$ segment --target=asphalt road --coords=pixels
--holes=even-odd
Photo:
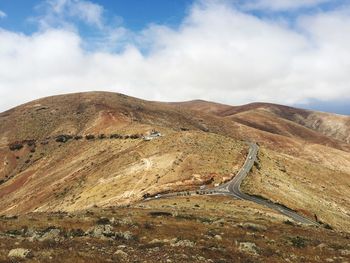
[[[288,208],[265,199],[243,193],[240,189],[242,181],[244,180],[251,170],[257,158],[257,154],[259,149],[258,145],[255,143],[249,143],[249,152],[245,162],[243,166],[236,176],[230,181],[214,189],[216,191],[224,193],[228,193],[233,196],[239,199],[255,202],[256,203],[267,207],[277,211],[282,214],[287,216],[293,219],[294,221],[299,222],[304,224],[319,225],[318,223],[310,219],[303,216]]]
[[[300,223],[319,226],[319,223],[303,216],[288,208],[282,205],[277,204],[265,199],[243,193],[240,189],[242,181],[244,180],[251,170],[254,164],[257,159],[257,155],[259,148],[256,143],[249,143],[249,151],[246,159],[244,164],[241,169],[235,177],[230,181],[215,188],[203,190],[195,191],[173,193],[158,195],[152,198],[146,198],[149,200],[161,198],[167,198],[175,196],[179,196],[196,194],[209,195],[222,195],[231,196],[243,200],[251,201],[264,206],[272,209],[280,213],[289,217],[295,221]]]

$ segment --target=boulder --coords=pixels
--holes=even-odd
[[[219,235],[215,235],[214,238],[219,241],[223,240],[221,239],[223,238]]]
[[[251,254],[256,255],[259,253],[257,251],[258,249],[255,243],[249,242],[240,242],[239,245],[239,249],[242,253],[243,252]]]
[[[88,230],[88,234],[92,235],[91,236],[96,238],[109,237],[113,236],[113,234],[114,234],[112,230],[113,228],[112,226],[107,224],[108,225],[99,225],[95,226]]]
[[[193,242],[189,240],[181,240],[173,244],[171,244],[171,246],[176,247],[194,247],[194,242]]]
[[[44,241],[48,240],[51,241],[55,241],[57,242],[61,240],[60,233],[61,233],[60,229],[59,229],[53,228],[55,229],[50,229],[41,236],[41,238],[39,238],[39,241]]]
[[[116,235],[116,239],[123,239],[129,241],[127,240],[132,240],[134,237],[131,232],[127,231],[125,232],[117,232]]]
[[[22,248],[17,248],[9,251],[8,256],[10,258],[15,258],[24,259],[29,258],[33,256],[31,250]]]
[[[127,258],[128,256],[129,255],[125,252],[121,250],[117,250],[114,254],[122,258]]]

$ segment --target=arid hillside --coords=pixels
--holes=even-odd
[[[212,185],[226,181],[233,177],[244,162],[246,147],[243,142],[217,134],[209,132],[203,120],[196,115],[186,114],[163,104],[143,101],[118,94],[104,93],[88,93],[58,96],[42,99],[23,105],[2,114],[0,160],[0,214],[14,214],[32,211],[74,211],[96,206],[124,205],[143,199],[143,195],[153,195],[164,192],[197,188],[201,185]],[[142,139],[155,130],[162,136],[149,140]]]
[[[198,100],[192,101],[178,103],[174,103],[174,105],[190,109],[209,113],[234,120],[245,125],[276,134],[280,134],[291,137],[304,138],[308,141],[314,137],[315,142],[326,144],[331,144],[336,145],[329,139],[334,139],[343,142],[350,143],[350,116],[339,115],[335,114],[314,111],[295,108],[281,105],[266,103],[255,103],[239,106],[231,106],[215,103]]]
[[[0,114],[0,214],[12,215],[29,212],[74,211],[95,207],[104,207],[126,205],[140,201],[146,196],[198,188],[203,185],[209,188],[231,179],[241,167],[246,157],[248,147],[243,141],[255,141],[261,145],[257,167],[244,183],[244,191],[278,202],[311,218],[316,215],[322,221],[337,229],[347,231],[350,227],[349,223],[350,170],[349,117],[302,110],[278,105],[258,103],[241,106],[230,106],[202,101],[175,103],[150,102],[115,93],[91,92],[48,97],[25,104]],[[155,136],[149,139],[153,131]]]
[[[350,155],[349,151],[350,117],[333,114],[304,110],[280,105],[261,103],[256,103],[240,106],[230,106],[198,100],[181,103],[174,103],[175,106],[212,114],[253,129],[246,134],[241,136],[247,139],[258,142],[265,147],[261,147],[259,154],[259,162],[251,175],[244,181],[243,190],[248,193],[262,197],[287,206],[292,209],[311,218],[315,218],[328,223],[335,227],[346,231],[350,230],[350,201],[348,197],[350,193]]]

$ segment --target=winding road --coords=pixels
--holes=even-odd
[[[228,182],[217,187],[212,189],[203,190],[186,192],[181,192],[165,194],[159,194],[155,197],[147,198],[148,200],[162,198],[172,197],[182,195],[200,194],[205,195],[222,195],[231,196],[238,199],[244,200],[251,201],[264,206],[272,209],[278,212],[291,218],[295,221],[300,223],[318,226],[320,225],[319,223],[303,216],[288,208],[282,205],[274,203],[272,201],[243,193],[240,188],[242,182],[250,172],[254,164],[257,160],[257,155],[259,148],[256,143],[248,143],[249,147],[249,151],[246,159],[244,164],[240,170],[234,178]]]

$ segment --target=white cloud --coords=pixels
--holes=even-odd
[[[195,5],[180,27],[175,30],[161,25],[153,25],[137,36],[142,47],[135,46],[132,40],[128,41],[130,33],[134,41],[134,33],[124,29],[116,30],[116,35],[112,37],[108,44],[123,45],[125,49],[119,53],[106,52],[104,48],[94,51],[87,52],[83,50],[84,39],[75,32],[64,29],[48,29],[29,36],[0,29],[0,99],[0,110],[4,110],[19,103],[40,97],[62,93],[95,90],[106,90],[120,92],[138,97],[155,100],[184,100],[200,98],[234,104],[239,104],[254,101],[267,101],[285,104],[303,103],[309,100],[325,100],[350,99],[350,26],[350,17],[348,11],[331,12],[299,17],[295,30],[270,20],[261,19],[234,9],[230,6],[220,3],[210,2],[207,4]],[[141,48],[147,48],[147,55],[140,52]]]
[[[39,20],[39,24],[45,29],[52,27],[58,26],[62,26],[67,27],[72,26],[71,21],[74,20],[79,20],[87,24],[95,26],[101,28],[103,27],[103,14],[104,10],[102,6],[89,1],[79,0],[47,0],[38,6],[44,10],[44,15],[35,20]]]
[[[331,0],[250,0],[246,1],[243,1],[243,7],[246,9],[255,10],[259,10],[263,9],[273,11],[283,11],[296,9],[308,7],[316,6],[322,3],[329,2],[331,2]]]
[[[0,19],[3,18],[7,17],[7,14],[4,12],[0,10]]]

